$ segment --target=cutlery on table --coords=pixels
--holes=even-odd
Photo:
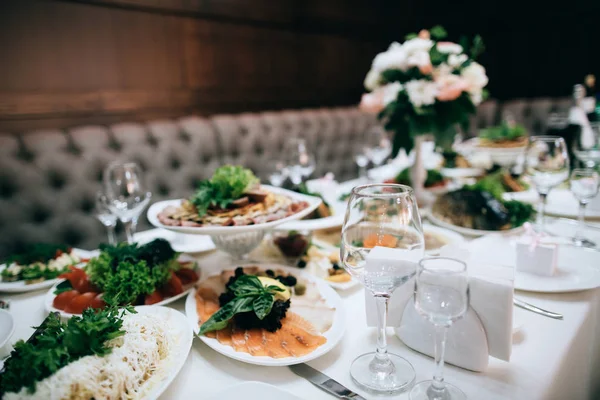
[[[513,304],[518,307],[550,318],[562,320],[564,315],[554,312],[548,311],[516,298],[513,298]]]
[[[326,375],[305,364],[289,365],[289,369],[297,375],[309,381],[314,385],[334,396],[340,399],[365,400],[365,399]]]

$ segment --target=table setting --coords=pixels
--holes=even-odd
[[[368,139],[348,162],[357,168],[357,178],[338,182],[333,172],[315,176],[319,163],[316,150],[304,136],[290,138],[261,174],[243,165],[221,165],[183,197],[155,201],[146,183],[147,176],[139,164],[127,159],[105,165],[101,190],[95,196],[94,215],[106,230],[106,242],[91,250],[42,243],[2,261],[0,272],[0,399],[114,398],[167,399],[377,399],[448,400],[479,399],[593,399],[600,391],[600,226],[592,221],[600,217],[599,176],[590,153],[595,149],[578,144],[576,160],[569,157],[568,143],[559,136],[533,136],[508,116],[500,126],[483,129],[475,138],[462,140],[456,128],[465,124],[485,95],[486,71],[476,60],[483,47],[479,37],[470,40],[470,50],[447,40],[444,28],[424,30],[376,56],[366,79],[361,109],[378,113],[383,125],[365,133]],[[138,221],[145,217],[154,228],[137,232]],[[123,224],[126,239],[120,243],[115,226]]]

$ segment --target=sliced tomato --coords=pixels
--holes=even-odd
[[[197,274],[194,270],[187,268],[182,268],[175,272],[176,276],[180,279],[183,285],[187,285],[191,283],[196,282],[199,278]]]
[[[183,286],[181,281],[176,275],[172,273],[170,278],[168,282],[161,287],[160,292],[166,297],[170,297],[174,296],[183,292]]]
[[[106,304],[102,298],[102,294],[98,294],[89,304],[89,308],[90,307],[94,309],[104,309],[106,306]]]
[[[94,285],[90,282],[86,274],[85,276],[79,279],[74,285],[75,289],[79,291],[81,293],[94,292],[98,293],[100,290]]]
[[[94,292],[88,292],[75,297],[70,301],[64,309],[65,312],[75,314],[81,314],[84,310],[88,308],[93,299],[98,295]]]
[[[145,296],[144,303],[146,305],[150,305],[155,304],[163,300],[165,298],[164,297],[159,290],[155,290],[154,292],[150,294]]]
[[[73,298],[80,295],[80,293],[76,290],[69,290],[71,291],[66,291],[59,294],[54,298],[53,303],[53,307],[60,310],[64,310],[65,307],[70,303]]]

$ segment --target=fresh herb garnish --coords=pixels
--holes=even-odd
[[[103,356],[111,352],[111,348],[106,346],[106,342],[125,334],[121,328],[123,323],[122,317],[125,311],[136,313],[130,308],[119,311],[115,307],[99,311],[90,309],[84,311],[81,317],[75,316],[66,323],[61,322],[58,316],[51,314],[41,327],[40,332],[31,340],[27,342],[21,340],[15,344],[11,357],[6,360],[4,371],[0,376],[0,399],[6,393],[13,392],[17,393],[23,388],[27,388],[27,392],[31,394],[35,393],[36,383],[46,378],[70,363],[89,355]]]
[[[512,125],[505,122],[499,126],[487,128],[480,131],[479,136],[480,138],[492,141],[509,141],[518,139],[522,137],[526,136],[527,133],[525,128],[521,125],[518,124]]]
[[[14,263],[20,266],[19,272],[16,275],[7,268],[3,269],[0,275],[2,279],[9,282],[22,280],[29,281],[54,279],[64,272],[68,271],[68,266],[58,269],[59,268],[50,269],[47,264],[63,254],[69,254],[71,250],[68,246],[42,243],[27,246],[23,251],[12,255],[5,260],[7,267]]]
[[[520,227],[526,222],[530,220],[535,216],[536,212],[533,205],[514,200],[510,200],[508,201],[504,201],[503,204],[509,213],[512,227]]]
[[[242,196],[245,191],[260,183],[259,179],[253,174],[251,170],[238,166],[225,165],[217,169],[210,180],[204,180],[200,182],[196,192],[189,200],[196,208],[199,216],[204,216],[209,208],[226,208],[234,201]]]
[[[157,239],[147,244],[139,247],[135,244],[122,243],[116,246],[101,246],[102,251],[99,257],[90,260],[86,268],[90,282],[103,291],[103,300],[108,304],[118,305],[135,304],[138,298],[143,295],[148,295],[167,282],[174,271],[178,269],[177,254],[165,239]]]
[[[424,183],[424,187],[430,187],[445,181],[444,177],[439,171],[432,169],[429,170],[427,170],[427,175],[426,179]],[[399,173],[394,180],[396,183],[411,186],[410,169],[406,168]]]
[[[276,300],[277,294],[288,290],[276,285],[264,285],[257,276],[251,275],[240,274],[236,271],[236,277],[232,282],[228,283],[227,288],[226,296],[229,300],[215,313],[206,321],[203,322],[200,328],[199,335],[225,328],[230,321],[237,315],[248,313],[254,314],[252,320],[256,327],[263,327],[268,330],[274,331],[282,326],[279,320],[285,316],[285,311],[289,305],[289,301]],[[273,310],[276,302],[287,303],[287,307],[283,310],[283,315],[279,314],[281,307],[277,307],[278,313],[275,323],[269,320],[267,325],[261,326],[256,321],[266,321]]]

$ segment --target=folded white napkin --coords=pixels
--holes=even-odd
[[[473,257],[468,248],[468,243],[443,248],[440,255],[460,259],[467,262],[470,286],[470,304],[471,308],[479,319],[484,330],[490,355],[497,358],[508,361],[512,350],[514,269],[511,264],[498,262],[491,263],[482,261]],[[396,289],[391,299],[389,309],[388,326],[400,327],[406,307],[412,307],[411,301],[414,291],[414,277],[410,281]],[[377,326],[376,306],[373,297],[367,292],[366,297],[367,320],[368,326]],[[469,360],[449,359],[450,363],[470,369],[481,370],[481,364],[470,364]],[[462,326],[460,335],[467,340],[469,335]],[[413,344],[407,343],[410,347],[429,354]],[[474,336],[478,333],[473,331]]]

